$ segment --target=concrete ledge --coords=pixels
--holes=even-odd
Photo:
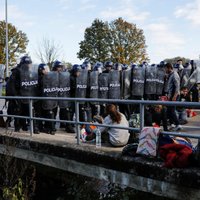
[[[114,152],[105,152],[104,149],[97,149],[93,146],[79,146],[65,143],[64,146],[46,143],[13,137],[5,136],[0,136],[0,153],[4,155],[6,143],[9,146],[12,156],[29,161],[56,168],[62,170],[82,175],[125,185],[141,191],[149,192],[157,195],[177,199],[200,199],[200,171],[198,168],[178,169],[170,169],[162,168],[162,163],[151,159],[146,159],[139,157],[134,158],[128,157],[122,157],[121,154]],[[5,143],[5,139],[9,139],[9,140]]]

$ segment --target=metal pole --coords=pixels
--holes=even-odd
[[[29,99],[29,112],[30,126],[30,135],[32,136],[34,131],[33,124],[33,118],[32,120],[33,116],[33,100],[31,99]]]
[[[141,102],[140,104],[140,131],[143,129],[144,125],[144,106]]]
[[[79,122],[79,102],[75,101],[75,109],[76,121],[76,125],[77,139],[77,143],[79,146],[80,142],[80,125],[78,124]]]
[[[5,15],[6,29],[6,74],[7,78],[9,75],[9,70],[8,72],[9,68],[8,70],[9,63],[8,56],[8,19],[7,12],[8,14],[7,9],[7,0],[5,0]]]

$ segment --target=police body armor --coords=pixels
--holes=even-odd
[[[145,94],[150,95],[156,94],[156,80],[157,76],[156,69],[158,69],[154,66],[148,66],[146,67],[145,80]]]
[[[70,73],[68,72],[60,72],[59,75],[59,80],[58,95],[60,97],[69,98],[70,96]],[[69,101],[59,101],[58,103],[60,108],[69,108],[70,104]]]
[[[143,97],[144,93],[144,85],[145,75],[145,71],[143,67],[137,67],[133,69],[132,70],[132,75],[131,84],[132,90],[131,92],[132,96],[136,96]]]
[[[36,70],[35,72],[31,66],[30,68],[28,64],[24,64],[19,67],[20,76],[20,95],[26,97],[31,97],[38,96],[38,78],[38,74]],[[27,104],[28,102],[28,100],[21,100],[23,104],[24,103]]]
[[[80,76],[76,78],[76,90],[75,97],[78,98],[86,98],[87,89],[88,75],[88,71],[86,70],[81,70],[81,72]]]
[[[49,72],[43,76],[43,97],[58,97],[59,80],[59,73],[57,72]],[[58,103],[58,101],[54,100],[48,100],[48,99],[43,101],[43,105],[42,106],[44,110],[52,110],[57,107]]]
[[[165,79],[166,71],[165,73],[165,68],[163,67],[157,67],[157,71],[156,86],[156,95],[160,95],[159,96],[163,94]]]
[[[99,87],[98,84],[99,86],[98,82],[99,72],[97,71],[91,71],[89,74],[89,98],[98,98]]]
[[[122,74],[121,79],[122,86],[121,87],[122,92],[121,92],[123,100],[124,99],[128,99],[130,97],[131,91],[131,86],[130,88],[131,84],[131,71],[129,68],[128,70],[124,70],[120,73]]]
[[[109,83],[108,98],[111,99],[120,99],[121,93],[120,75],[120,72],[116,70],[112,71],[110,71],[109,74]]]
[[[109,74],[107,73],[103,73],[99,75],[99,81],[98,79],[99,87],[99,94],[98,94],[100,99],[108,99],[109,82]]]

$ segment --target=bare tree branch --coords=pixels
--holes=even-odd
[[[51,68],[54,61],[59,58],[62,51],[62,45],[61,45],[57,43],[52,39],[46,38],[45,37],[38,43],[37,48],[37,50],[35,52],[36,57],[43,63],[44,63],[48,64],[50,68]]]

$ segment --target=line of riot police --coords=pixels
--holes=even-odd
[[[148,65],[145,61],[142,65],[131,64],[130,66],[117,63],[107,62],[104,65],[100,62],[96,62],[92,67],[90,63],[86,61],[81,65],[73,65],[70,71],[66,70],[64,65],[59,61],[55,61],[53,65],[52,71],[50,71],[48,66],[43,63],[39,65],[37,70],[33,68],[31,58],[27,56],[22,57],[20,63],[13,70],[8,82],[6,91],[8,96],[59,97],[93,98],[106,99],[137,99],[156,100],[167,92],[167,79],[165,71],[165,64],[163,61],[158,65]],[[55,119],[59,109],[59,116],[60,120],[74,120],[75,106],[74,102],[49,100],[42,100],[34,101],[34,116],[51,119]],[[79,108],[80,121],[92,121],[94,115],[100,114],[102,117],[105,113],[105,104],[103,103],[81,102]],[[10,110],[8,114],[12,114],[25,116],[29,116],[29,108],[27,100],[10,100],[9,103]],[[34,121],[34,133],[45,132],[51,134],[55,134],[56,130],[54,122],[46,121]],[[119,104],[119,110],[129,119],[131,114],[134,112],[139,112],[138,106],[132,105]],[[181,77],[181,85],[187,85],[192,71],[191,66],[189,65],[180,70],[178,70]],[[21,127],[26,132],[29,121],[24,119],[18,119],[16,117],[14,123],[15,131],[20,131]],[[74,133],[73,125],[69,124],[61,123],[59,128],[65,128],[66,132]]]

